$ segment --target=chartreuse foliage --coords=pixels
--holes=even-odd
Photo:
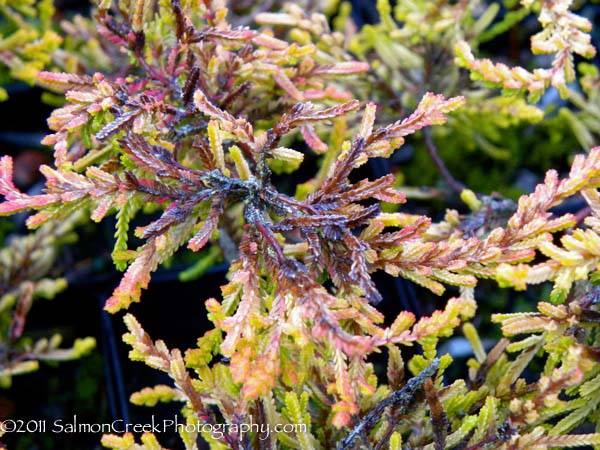
[[[76,339],[71,348],[59,348],[62,338],[59,334],[33,341],[24,334],[27,316],[32,305],[36,299],[51,299],[66,287],[66,281],[62,278],[53,278],[50,272],[56,261],[60,246],[73,240],[73,226],[78,219],[74,217],[61,224],[55,223],[48,223],[30,235],[13,237],[8,245],[0,251],[0,386],[4,388],[10,387],[12,376],[37,370],[40,361],[60,361],[78,358],[88,353],[94,348],[96,341],[92,338]]]
[[[530,0],[523,0],[521,3],[524,8],[531,8],[535,6],[539,8],[538,19],[543,29],[531,38],[531,49],[534,54],[553,54],[552,68],[546,69],[539,68],[529,71],[521,67],[510,68],[503,64],[495,64],[489,60],[478,60],[474,57],[465,41],[458,42],[456,50],[459,64],[470,69],[475,78],[499,85],[508,91],[523,90],[530,94],[530,99],[539,99],[544,90],[550,85],[558,89],[561,97],[565,98],[569,95],[566,84],[575,80],[575,71],[573,57],[577,54],[586,58],[591,58],[596,54],[596,50],[591,43],[590,31],[592,26],[589,20],[577,15],[570,11],[572,0],[550,1],[542,1],[538,3]]]
[[[569,92],[573,53],[591,57],[587,22],[569,11],[570,2],[542,1],[539,10],[543,31],[534,38],[534,51],[557,54],[551,70],[509,69],[474,57],[468,47],[502,32],[527,14],[519,9],[490,27],[499,5],[477,14],[475,2],[401,2],[392,10],[387,1],[378,1],[381,23],[365,27],[346,42],[341,31],[331,32],[326,17],[287,5],[282,12],[257,15],[262,30],[231,26],[222,1],[101,1],[96,16],[99,33],[128,60],[128,70],[87,75],[42,71],[38,84],[65,95],[66,103],[48,119],[53,133],[43,140],[54,148],[55,167],[42,166],[47,188],[40,196],[23,193],[13,185],[11,157],[0,159],[1,215],[34,210],[27,223],[34,229],[86,209],[94,222],[116,213],[114,263],[126,273],[105,306],[113,314],[139,301],[157,267],[184,246],[195,252],[209,246],[212,260],[232,242],[237,246],[221,299],[206,299],[207,314],[213,325],[190,350],[171,349],[161,340],[154,341],[132,314],[125,315],[130,356],[170,376],[174,385],[145,388],[132,396],[133,403],[151,406],[164,401],[182,401],[185,422],[197,426],[179,430],[186,449],[199,448],[202,439],[213,448],[295,448],[546,449],[600,444],[600,433],[582,433],[578,425],[598,427],[599,341],[597,292],[594,286],[600,258],[600,147],[575,157],[565,177],[550,169],[543,182],[516,204],[495,197],[478,196],[444,173],[473,212],[465,217],[450,209],[439,223],[426,216],[382,208],[406,202],[393,174],[362,180],[357,170],[374,158],[388,157],[422,129],[430,155],[444,172],[427,126],[442,125],[445,135],[474,142],[495,156],[503,154],[491,142],[516,124],[541,122],[544,113],[521,96],[499,97],[493,89],[469,82],[454,61],[454,46],[459,50],[458,63],[494,85],[529,94],[530,101],[551,85],[580,103],[585,111],[570,121],[586,129],[595,116],[593,88],[598,73],[584,65],[587,98]],[[520,291],[545,281],[554,287],[535,312],[493,315],[505,337],[490,349],[485,347],[471,321],[478,320],[474,289],[482,278]],[[382,298],[370,276],[377,271],[405,278],[441,296],[448,286],[459,286],[459,293],[426,318],[407,311],[386,319],[376,306]],[[464,379],[451,374],[452,356],[440,352],[439,343],[460,329],[472,345],[474,354]],[[297,187],[294,197],[282,189],[273,173],[290,173],[305,166],[306,151],[324,155],[314,177]],[[159,436],[104,436],[103,445],[116,449],[160,449]],[[262,435],[240,431],[250,421],[272,426],[284,424],[303,425],[303,431]],[[577,194],[589,204],[584,214],[555,214],[552,209]],[[388,355],[387,380],[379,379],[370,357],[383,351]],[[131,222],[147,213],[154,215],[132,232],[143,243],[130,249]],[[417,347],[405,363],[406,347]],[[341,4],[339,20],[349,11]],[[429,55],[439,52],[434,66]]]
[[[77,14],[71,20],[55,20],[56,10],[52,0],[9,0],[0,2],[0,82],[5,86],[15,82],[23,82],[34,86],[39,71],[50,68],[56,68],[73,73],[96,69],[113,70],[120,62],[119,56],[101,44],[99,34],[92,21]],[[5,87],[0,87],[0,101],[6,100],[8,96]]]
[[[34,84],[39,71],[51,62],[51,54],[61,45],[62,39],[52,28],[52,17],[55,13],[53,1],[46,1],[36,2],[25,0],[15,0],[13,1],[3,1],[0,5],[0,13],[2,17],[0,24],[0,33],[2,37],[0,41],[0,58],[2,70],[1,75],[4,83],[11,78]],[[5,100],[7,96],[6,89],[0,88],[0,100]]]
[[[378,0],[377,5],[380,21],[357,30],[350,26],[349,4],[341,3],[339,16],[333,20],[335,31],[329,31],[327,24],[317,20],[294,4],[286,5],[280,13],[264,13],[257,16],[256,21],[275,30],[287,29],[286,38],[304,45],[312,43],[321,50],[320,57],[355,55],[372,66],[367,77],[353,79],[352,93],[357,98],[378,103],[380,123],[388,123],[413,108],[426,91],[441,93],[448,97],[460,95],[467,99],[467,104],[450,117],[447,126],[431,130],[433,137],[427,148],[437,145],[447,167],[470,187],[487,191],[518,192],[511,184],[520,170],[545,171],[571,151],[578,141],[585,152],[598,143],[597,97],[590,88],[597,77],[594,66],[582,65],[588,81],[585,95],[566,87],[575,77],[573,55],[588,58],[596,54],[590,43],[590,21],[571,11],[571,1],[502,2],[460,1],[398,1]],[[536,13],[543,30],[531,37],[532,52],[553,58],[551,67],[536,67],[537,61],[520,48],[513,48],[518,25],[525,31],[530,27],[521,21]],[[411,166],[398,168],[401,181],[405,178],[414,183],[432,183],[436,178],[429,169],[431,164],[422,145],[418,143],[418,151]],[[506,58],[517,52],[526,68],[509,66],[476,56],[475,50],[494,39],[500,40],[491,47]],[[534,104],[549,88],[556,89],[571,104],[557,113],[555,105],[546,102]],[[464,164],[465,154],[485,164],[484,168]],[[468,79],[461,67],[469,68],[472,80]],[[529,43],[529,36],[518,36],[525,42]],[[451,187],[460,190],[460,185],[450,182]],[[509,95],[499,96],[499,88]]]

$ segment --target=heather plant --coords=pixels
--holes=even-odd
[[[466,186],[486,193],[496,190],[515,198],[523,189],[514,186],[514,179],[524,169],[542,176],[545,170],[562,161],[578,142],[585,151],[597,144],[597,125],[588,116],[594,108],[585,99],[579,86],[573,86],[575,72],[573,56],[593,57],[596,51],[590,43],[590,21],[570,10],[571,2],[454,2],[397,2],[393,8],[388,0],[377,1],[379,21],[359,28],[352,25],[349,4],[341,3],[339,17],[333,19],[334,30],[330,32],[324,21],[314,21],[299,6],[287,5],[281,12],[259,14],[256,21],[277,30],[285,29],[289,39],[302,44],[312,43],[330,53],[355,55],[372,66],[367,77],[353,79],[352,93],[362,100],[375,101],[380,108],[379,121],[386,123],[414,108],[425,91],[432,91],[449,96],[462,95],[468,100],[466,105],[450,117],[447,125],[425,133],[425,139],[413,142],[417,150],[410,166],[396,168],[399,181],[407,180],[409,185],[417,183],[434,183],[439,176],[430,170],[432,160],[440,167],[442,162],[451,170],[441,169],[445,187],[458,194]],[[476,59],[472,50],[497,41],[502,45],[502,56],[524,61],[528,68],[517,67],[510,69],[504,64],[494,64],[488,59]],[[514,47],[515,27],[531,28],[527,21],[536,13],[544,31],[532,34],[530,53]],[[486,170],[462,164],[465,152],[481,165],[490,166]],[[557,89],[567,103],[556,115],[556,101],[551,101]],[[536,54],[555,56],[552,69],[536,68],[546,62]],[[501,83],[500,73],[513,73],[516,81]],[[594,71],[591,65],[583,66],[582,70]],[[469,68],[471,76],[462,71],[461,67]],[[501,95],[497,87],[502,87],[507,95]],[[551,88],[541,103],[537,101]],[[415,195],[409,187],[406,192]]]
[[[231,262],[221,299],[205,299],[206,310],[213,327],[198,339],[197,346],[183,351],[151,338],[131,312],[124,315],[131,358],[167,374],[174,382],[145,388],[130,397],[134,404],[152,406],[160,402],[182,402],[182,417],[193,427],[179,429],[184,448],[301,448],[542,449],[600,445],[598,307],[597,270],[600,258],[600,147],[574,157],[568,175],[551,170],[530,194],[522,195],[516,204],[474,193],[452,177],[437,154],[433,138],[473,140],[488,150],[475,136],[501,136],[517,122],[540,122],[544,113],[532,103],[551,86],[582,108],[570,121],[593,129],[596,69],[582,65],[584,94],[571,92],[566,84],[574,78],[572,55],[593,56],[587,21],[569,11],[570,1],[542,1],[538,6],[543,31],[532,40],[533,50],[556,55],[552,69],[513,69],[474,57],[471,46],[508,28],[526,14],[520,11],[492,24],[498,5],[478,14],[472,3],[399,2],[392,18],[389,3],[378,1],[381,22],[345,39],[340,31],[331,32],[325,16],[292,6],[255,16],[260,30],[230,24],[223,1],[105,1],[98,4],[94,20],[109,55],[122,55],[126,69],[99,73],[40,72],[38,84],[64,95],[66,101],[47,121],[53,132],[43,142],[54,148],[54,167],[42,166],[46,190],[37,196],[19,191],[13,182],[12,158],[0,158],[1,215],[35,210],[26,223],[41,232],[85,209],[94,222],[116,214],[114,264],[125,273],[104,308],[115,314],[140,301],[154,271],[183,247],[198,253],[201,268],[222,256]],[[394,174],[366,178],[360,173],[369,162],[403,151],[404,141],[420,134],[446,180],[470,210],[465,215],[449,208],[441,221],[399,208],[407,200]],[[479,286],[482,279],[519,291],[544,282],[552,287],[533,312],[501,312],[490,317],[505,337],[486,347],[476,329]],[[376,272],[404,278],[440,296],[450,287],[454,295],[427,318],[405,311],[387,318],[377,308],[383,298],[371,276]],[[463,376],[455,377],[459,365],[439,345],[460,330],[470,343],[473,355]],[[161,448],[159,435],[104,435],[103,446],[114,449]],[[278,176],[305,169],[314,154],[322,155],[311,179],[289,190]],[[243,432],[250,421],[268,425],[291,424],[304,426],[291,433]],[[556,207],[578,194],[588,205],[580,215],[557,213]],[[372,360],[379,352],[387,355],[386,373],[377,373]],[[495,86],[510,90],[514,97],[501,97]],[[465,66],[475,75],[472,83],[458,66]],[[348,18],[348,9],[342,3],[338,19]],[[431,67],[427,55],[441,55]],[[146,223],[132,230],[134,220]],[[130,249],[134,237],[141,245]]]
[[[16,1],[12,2],[4,2],[0,9],[3,19],[0,27],[2,39],[1,50],[2,72],[0,72],[4,84],[12,78],[33,84],[38,72],[50,62],[50,54],[58,48],[61,38],[57,33],[52,30],[52,17],[54,13],[54,7],[52,2],[45,1],[37,3],[25,1]],[[0,93],[0,99],[4,100],[9,96],[3,87]]]
[[[12,84],[20,82],[33,86],[36,82],[38,73],[45,69],[57,69],[74,73],[85,73],[92,70],[114,71],[121,62],[118,54],[110,51],[115,49],[104,45],[92,21],[77,13],[69,19],[59,19],[53,1],[42,1],[16,0],[3,3],[0,7],[0,78],[3,86],[0,91],[0,102],[9,98],[6,88],[10,89]]]
[[[3,388],[9,387],[13,376],[37,370],[41,361],[62,361],[78,358],[88,353],[95,345],[95,340],[91,337],[76,340],[71,348],[59,348],[63,338],[58,334],[33,341],[24,333],[28,314],[36,299],[52,299],[66,287],[66,280],[52,273],[60,247],[73,240],[75,236],[72,231],[74,224],[79,218],[73,217],[60,224],[55,222],[46,224],[33,233],[23,236],[12,236],[9,244],[0,251],[0,271],[1,275],[0,292],[0,337],[0,383]]]

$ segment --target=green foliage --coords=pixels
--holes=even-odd
[[[71,348],[60,348],[62,337],[58,334],[32,342],[24,333],[27,316],[31,307],[36,299],[52,299],[67,286],[64,278],[53,278],[52,270],[57,258],[61,246],[73,241],[75,237],[72,231],[74,224],[82,219],[76,216],[63,223],[48,223],[30,235],[12,237],[9,244],[0,251],[0,385],[4,388],[10,387],[12,376],[38,370],[39,361],[60,361],[81,358],[95,348],[95,340],[90,337],[76,340]]]
[[[77,14],[70,20],[58,20],[53,0],[8,0],[0,3],[0,79],[3,86],[22,81],[33,86],[36,82],[38,73],[45,69],[59,69],[74,73],[93,70],[113,70],[124,62],[118,54],[112,53],[101,41],[100,35],[92,21]],[[6,100],[8,95],[4,86],[0,88],[0,101]],[[56,103],[50,97],[45,96],[49,103]]]
[[[52,1],[45,1],[37,2],[16,0],[5,2],[0,6],[0,12],[3,17],[1,32],[2,38],[0,45],[2,52],[2,61],[4,68],[7,72],[0,75],[4,79],[11,78],[24,81],[32,85],[36,82],[37,73],[50,63],[52,53],[62,44],[62,39],[53,29],[52,17],[55,12]],[[2,99],[6,99],[6,91],[2,89]]]

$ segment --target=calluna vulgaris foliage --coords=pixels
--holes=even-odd
[[[95,345],[94,338],[77,339],[71,349],[58,348],[63,338],[58,334],[32,342],[24,336],[27,315],[35,299],[40,298],[51,299],[66,287],[66,281],[62,278],[52,278],[50,272],[56,261],[60,245],[72,240],[71,236],[74,223],[79,218],[75,216],[61,223],[52,221],[40,227],[36,232],[26,236],[19,236],[12,239],[9,245],[0,251],[0,333],[0,385],[7,387],[11,385],[12,376],[36,370],[40,361],[60,361],[81,357],[90,351]]]
[[[54,165],[40,168],[47,181],[43,194],[29,195],[14,187],[12,158],[0,159],[1,215],[36,210],[26,223],[38,230],[31,240],[42,243],[46,232],[84,209],[94,222],[116,213],[114,262],[125,274],[104,308],[114,314],[139,301],[157,267],[184,246],[211,260],[221,253],[232,262],[221,299],[207,299],[205,305],[214,328],[198,339],[197,347],[181,352],[151,338],[132,314],[125,314],[130,357],[168,374],[174,383],[146,388],[130,397],[135,404],[154,405],[160,401],[179,401],[188,423],[230,424],[225,433],[180,431],[185,448],[199,448],[203,440],[213,448],[538,449],[600,445],[599,294],[595,284],[600,256],[600,147],[575,157],[564,178],[552,169],[533,192],[508,205],[503,217],[490,219],[498,199],[476,195],[451,176],[439,158],[432,132],[423,130],[424,143],[445,178],[473,211],[466,216],[449,209],[442,221],[397,209],[413,191],[401,192],[394,174],[361,180],[361,166],[402,149],[405,138],[435,124],[455,142],[473,142],[496,158],[504,154],[493,142],[515,124],[543,121],[544,111],[534,104],[549,88],[578,105],[580,112],[565,112],[580,142],[594,142],[598,73],[592,66],[583,66],[582,93],[568,85],[575,80],[574,55],[593,57],[589,21],[571,10],[571,0],[526,1],[495,23],[498,4],[482,9],[477,1],[400,1],[393,10],[387,1],[378,1],[380,23],[353,31],[344,3],[331,31],[325,16],[291,5],[256,15],[257,29],[231,25],[223,1],[158,0],[102,0],[94,11],[96,29],[83,21],[63,23],[63,29],[88,42],[81,54],[89,57],[91,41],[99,58],[92,64],[81,58],[66,73],[63,55],[76,51],[48,43],[41,54],[5,44],[26,37],[5,37],[2,57],[17,78],[17,58],[35,57],[28,70],[55,68],[37,75],[37,84],[64,95],[66,104],[53,112],[47,124],[54,132],[42,141],[54,148]],[[475,288],[481,278],[518,290],[548,281],[554,287],[533,312],[492,315],[505,337],[486,349],[472,323],[477,311]],[[473,48],[508,29],[533,10],[543,29],[532,38],[532,52],[553,55],[550,68],[514,68],[476,57]],[[382,298],[371,277],[377,271],[405,278],[442,296],[448,284],[460,290],[431,316],[419,318],[407,311],[386,319],[376,307]],[[452,358],[439,350],[439,343],[460,329],[473,348],[466,379],[451,377]],[[323,154],[318,172],[292,194],[283,190],[275,175],[295,171],[307,153]],[[155,435],[104,436],[102,443],[112,449],[162,449]],[[305,433],[240,434],[238,426],[251,420],[272,424],[305,424]],[[12,340],[24,310],[44,282],[23,281],[16,289],[17,312],[10,326]],[[576,194],[585,198],[587,217],[553,213],[555,207]],[[156,218],[133,231],[142,244],[130,250],[130,223],[145,212]],[[387,380],[378,379],[370,358],[381,351],[387,355]],[[40,31],[45,29],[49,5],[40,4]],[[439,53],[434,65],[428,58],[433,49]],[[497,96],[498,86],[513,97]],[[26,12],[32,7],[5,5]],[[100,64],[106,72],[89,73]]]

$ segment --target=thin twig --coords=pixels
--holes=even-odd
[[[458,193],[462,192],[466,187],[466,186],[454,178],[447,168],[440,156],[437,148],[433,140],[429,129],[425,128],[423,131],[424,136],[426,145],[429,155],[445,180],[448,185],[455,191]]]
[[[586,206],[578,211],[575,215],[576,224],[578,225],[582,223],[585,219],[585,218],[591,214],[592,210],[590,206]]]
[[[395,428],[398,423],[397,419],[393,419],[389,421],[387,425],[387,429],[384,435],[381,439],[379,443],[376,445],[374,450],[381,450],[387,445],[390,440]]]
[[[377,404],[370,413],[366,415],[360,423],[351,430],[347,437],[338,444],[337,450],[351,449],[356,438],[373,426],[388,406],[396,405],[398,414],[403,414],[411,403],[414,398],[415,393],[421,388],[427,379],[433,376],[439,367],[439,359],[436,358],[421,372],[416,376],[408,380],[402,388]]]

